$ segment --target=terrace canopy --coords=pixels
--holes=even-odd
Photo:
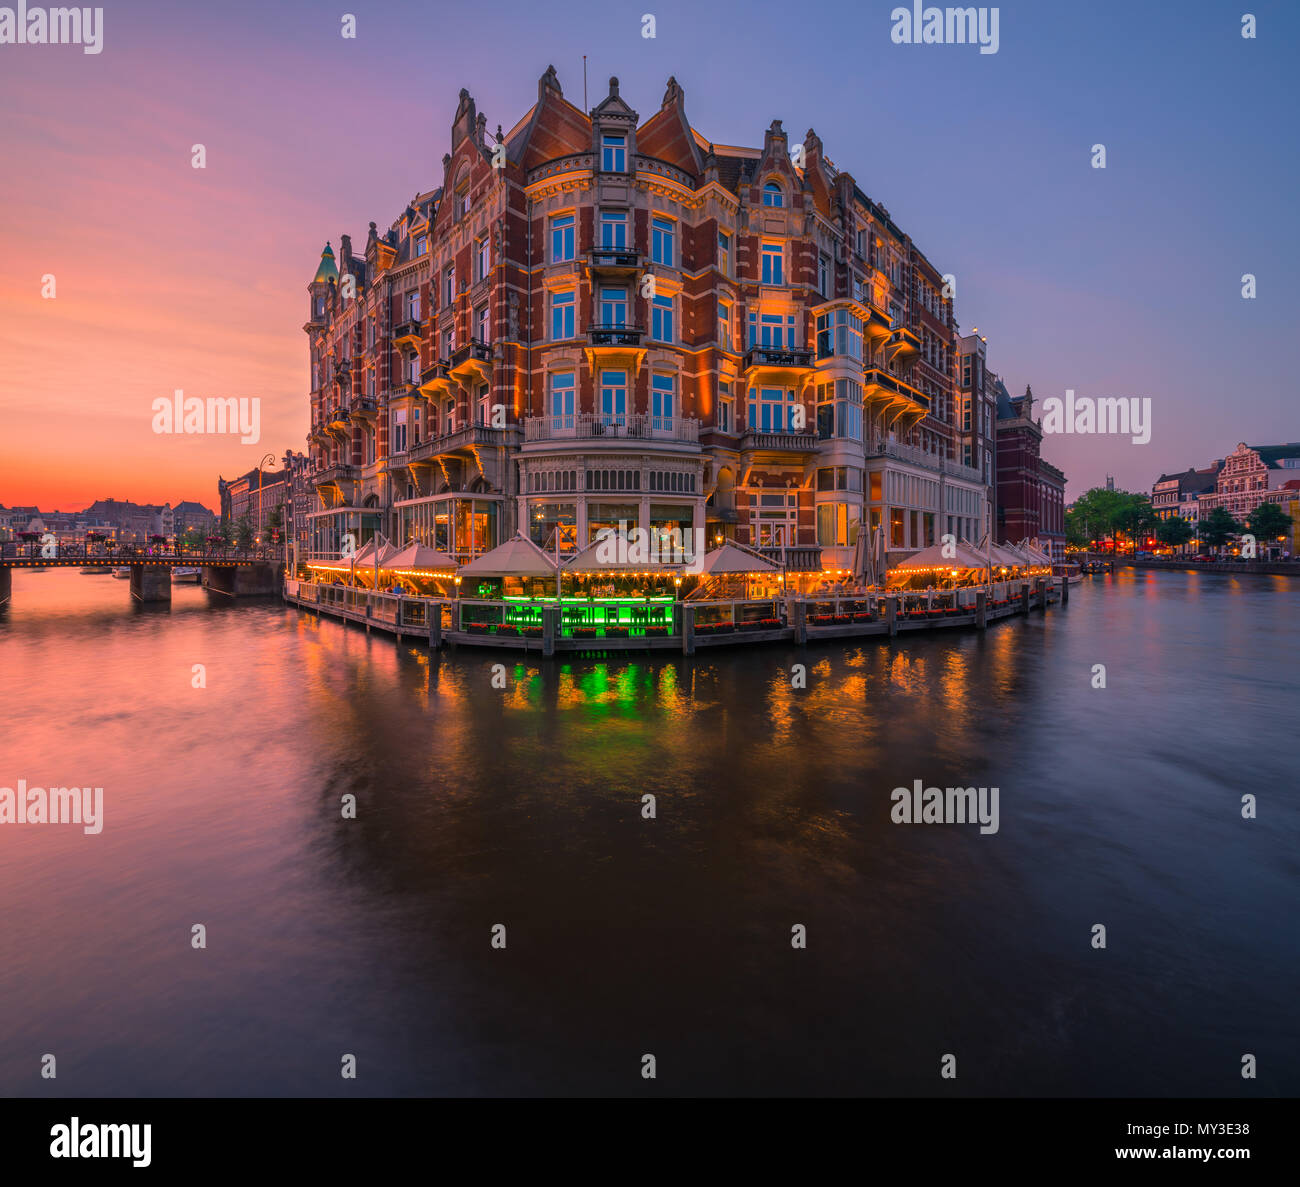
[[[517,535],[496,548],[476,558],[461,569],[461,577],[478,578],[555,578],[557,571],[556,560],[523,535]]]
[[[966,542],[958,541],[953,547],[953,556],[945,555],[945,545],[937,544],[922,550],[893,568],[890,572],[933,572],[985,568],[987,563],[986,558],[978,553]]]
[[[385,563],[380,566],[398,574],[415,576],[446,577],[454,576],[457,568],[456,561],[445,553],[420,543],[413,543],[394,555]]]
[[[676,573],[683,566],[670,564],[658,560],[642,560],[638,558],[639,547],[629,542],[627,537],[614,533],[598,537],[563,563],[562,568],[565,573],[578,576],[597,575],[664,573]]]
[[[1038,547],[1037,543],[1026,540],[1021,542],[1017,549],[1027,557],[1028,563],[1035,567],[1052,567],[1052,559]]]
[[[777,566],[762,555],[745,550],[731,543],[726,543],[705,555],[700,570],[701,575],[706,576],[741,575],[775,573],[779,571]]]

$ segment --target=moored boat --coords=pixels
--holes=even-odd
[[[117,579],[129,579],[131,575],[131,570],[129,566],[121,566],[112,568],[111,572],[113,577]]]
[[[199,583],[201,578],[201,568],[191,566],[172,568],[171,578],[173,583]]]
[[[79,571],[83,574],[108,574],[112,572],[112,567],[107,565],[92,565],[82,567]]]

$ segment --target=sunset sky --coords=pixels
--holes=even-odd
[[[602,99],[611,73],[643,119],[657,109],[670,73],[681,83],[692,123],[718,143],[758,145],[773,117],[798,141],[809,127],[942,271],[956,274],[959,324],[988,335],[989,363],[1016,393],[1151,397],[1154,427],[1149,445],[1102,437],[1048,437],[1044,454],[1067,471],[1070,498],[1113,473],[1119,486],[1146,490],[1161,471],[1206,464],[1237,445],[1300,440],[1286,288],[1298,270],[1295,44],[1300,22],[1294,3],[1000,4],[1000,52],[982,56],[974,47],[892,45],[889,2],[608,4],[244,3],[214,5],[126,2],[105,6],[103,53],[86,56],[79,47],[0,45],[0,503],[70,510],[104,497],[217,505],[215,480],[251,469],[265,453],[307,448],[307,288],[324,243],[347,231],[360,249],[370,219],[386,227],[412,195],[438,185],[459,88],[468,87],[492,129],[511,126],[535,99],[537,77],[553,62],[567,97],[582,105],[582,54],[589,54],[589,107]],[[187,395],[261,397],[263,440],[153,434],[150,403],[180,387]],[[1258,39],[1240,37],[1241,8],[1257,14]],[[339,36],[343,10],[357,15],[357,39]],[[1244,272],[1258,275],[1258,299],[1241,299]],[[1109,167],[1092,169],[1090,147],[1105,143]],[[191,168],[192,144],[206,145],[207,169]],[[656,39],[641,37],[644,12],[656,15]],[[42,275],[55,275],[56,299],[41,298]]]

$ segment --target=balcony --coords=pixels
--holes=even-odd
[[[526,417],[524,424],[525,443],[550,441],[593,440],[604,444],[661,442],[697,445],[699,438],[699,421],[693,418],[660,417],[644,414],[628,414],[616,416],[588,413],[578,413],[568,416]]]
[[[816,452],[818,437],[812,433],[781,431],[746,431],[741,436],[741,452],[771,455],[808,455]]]
[[[354,482],[359,480],[359,466],[345,463],[340,463],[321,470],[317,471],[312,480],[316,486],[337,485],[342,482]]]
[[[760,384],[765,381],[777,383],[788,383],[811,371],[813,363],[812,351],[802,349],[789,349],[767,346],[752,346],[744,353],[743,374],[746,381],[752,384]]]
[[[501,428],[478,423],[461,425],[437,436],[428,439],[410,448],[405,455],[409,464],[432,460],[441,455],[453,454],[460,450],[472,450],[483,447],[506,446],[516,439],[517,424]]]
[[[615,347],[634,348],[639,347],[644,332],[641,328],[622,324],[609,325],[601,324],[594,324],[589,327],[587,332],[590,345],[594,347]]]
[[[864,371],[863,380],[864,403],[868,408],[895,409],[900,416],[907,415],[915,422],[923,418],[930,410],[930,398],[910,384],[877,366],[871,366]]]
[[[634,250],[625,248],[592,248],[588,255],[588,266],[591,273],[609,276],[627,276],[639,273],[642,269],[642,256]]]
[[[866,444],[866,457],[888,457],[932,470],[974,483],[983,485],[983,478],[980,470],[923,450],[917,447],[893,441],[884,441]]]
[[[449,362],[448,373],[450,377],[458,382],[475,379],[483,383],[490,382],[492,371],[492,349],[490,345],[477,340],[472,340],[453,352]]]
[[[377,400],[373,397],[357,397],[350,402],[350,410],[352,418],[374,421],[377,417]]]
[[[327,411],[323,417],[326,430],[330,432],[349,432],[351,427],[351,417],[349,412],[341,406],[335,406]]]
[[[449,393],[453,383],[449,372],[449,368],[446,360],[437,360],[421,371],[419,390],[426,395],[437,395]]]
[[[910,330],[901,327],[892,330],[888,340],[884,345],[883,349],[891,362],[897,362],[903,360],[910,360],[918,356],[920,352],[921,345],[919,336]]]
[[[421,323],[417,320],[406,320],[395,326],[393,333],[393,340],[396,345],[414,350],[419,348],[422,337]]]

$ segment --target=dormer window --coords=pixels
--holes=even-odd
[[[427,236],[421,235],[416,239],[415,250],[415,255],[419,257],[427,254],[428,248],[428,241]]]
[[[602,171],[609,172],[626,172],[626,137],[622,135],[604,134],[602,138]]]
[[[454,211],[457,222],[469,213],[470,205],[470,185],[468,167],[462,167],[457,179],[455,187]]]
[[[784,207],[784,192],[778,183],[770,181],[763,187],[762,204],[767,207]]]

